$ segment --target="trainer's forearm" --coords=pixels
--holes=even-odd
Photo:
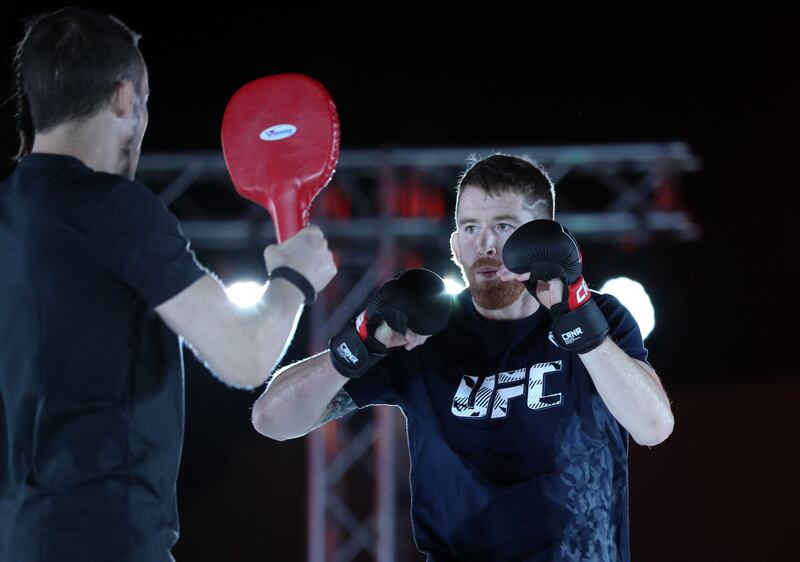
[[[243,318],[244,322],[250,332],[254,346],[250,351],[255,357],[257,368],[255,375],[257,379],[252,383],[257,386],[264,383],[267,378],[282,358],[292,339],[302,310],[302,295],[296,287],[284,279],[276,279],[269,282],[266,292],[257,307],[256,314]]]
[[[294,334],[303,305],[302,295],[298,289],[283,279],[278,279],[270,282],[262,299],[254,308],[239,309],[231,305],[235,319],[223,332],[225,341],[215,342],[215,345],[206,345],[206,353],[200,353],[214,373],[226,383],[241,387],[257,387],[264,383],[284,354]]]
[[[294,332],[303,304],[303,293],[287,281],[280,278],[270,282],[265,295],[257,306],[240,309],[228,299],[220,281],[211,275],[205,275],[174,297],[156,307],[156,311],[170,328],[185,339],[186,343],[217,376],[226,383],[241,387],[252,387],[262,385],[282,356]]]
[[[287,440],[305,435],[319,424],[326,411],[327,406],[335,395],[350,380],[338,373],[331,362],[329,352],[327,351],[284,368],[274,374],[265,391],[254,404],[252,415],[253,425],[259,433],[276,440]]]

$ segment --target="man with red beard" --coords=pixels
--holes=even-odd
[[[281,440],[298,437],[357,408],[381,404],[398,405],[406,415],[411,461],[412,520],[417,547],[432,561],[629,561],[627,457],[628,434],[639,444],[654,445],[666,439],[674,426],[669,401],[647,357],[636,321],[614,296],[590,293],[581,275],[581,257],[574,238],[554,218],[554,188],[544,169],[525,158],[497,155],[472,163],[457,185],[456,228],[449,240],[453,256],[469,286],[446,308],[440,278],[425,270],[410,270],[382,285],[364,310],[330,342],[329,350],[277,372],[253,409],[253,424],[262,435]]]

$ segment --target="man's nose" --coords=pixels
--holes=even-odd
[[[495,256],[497,253],[496,243],[497,239],[491,229],[487,229],[482,232],[478,240],[478,254],[482,256]]]

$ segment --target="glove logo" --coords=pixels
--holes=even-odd
[[[561,334],[561,338],[566,345],[570,345],[579,339],[583,334],[583,330],[579,327]]]
[[[355,318],[355,324],[356,330],[358,334],[362,341],[366,341],[367,337],[367,332],[368,328],[367,323],[367,311],[363,311]]]
[[[340,357],[354,365],[358,364],[359,360],[351,351],[345,343],[341,343],[336,349],[337,352]]]
[[[578,305],[582,303],[589,297],[589,291],[586,282],[582,279],[581,285],[577,289],[575,294]]]

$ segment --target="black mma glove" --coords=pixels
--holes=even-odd
[[[362,312],[339,333],[330,340],[329,347],[333,364],[339,373],[350,378],[360,377],[373,365],[387,354],[387,347],[374,337],[376,330],[384,320],[392,330],[404,334],[407,328],[420,335],[432,335],[442,331],[448,323],[451,311],[452,300],[446,292],[442,279],[434,272],[424,269],[409,269],[383,284],[370,299],[366,310]]]
[[[582,258],[576,241],[569,231],[558,222],[541,219],[526,223],[512,233],[504,245],[503,254],[504,265],[510,271],[520,274],[530,272],[530,277],[526,284],[528,291],[535,296],[537,281],[548,281],[554,278],[560,278],[564,284],[563,300],[550,308],[553,336],[560,348],[579,353],[585,353],[599,346],[609,333],[608,323],[594,300],[582,276]]]

